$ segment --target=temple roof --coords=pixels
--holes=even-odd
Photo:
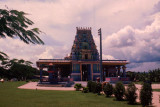
[[[53,65],[60,64],[64,65],[62,64],[72,64],[73,62],[76,63],[74,62],[78,63],[82,63],[80,64],[86,63],[90,64],[99,63],[99,59],[98,61],[88,60],[82,60],[76,61],[78,60],[72,60],[58,59],[39,59],[37,62],[37,64],[38,68],[41,64],[44,65],[42,64],[48,65],[52,64]],[[125,65],[130,63],[126,60],[102,60],[102,64],[105,65]]]

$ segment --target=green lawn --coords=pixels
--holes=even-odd
[[[142,86],[143,82],[141,81],[137,82],[132,82],[136,84],[141,84]],[[160,84],[160,82],[152,82],[152,84]]]
[[[153,89],[153,91],[155,91],[160,92],[160,89]]]
[[[17,87],[27,82],[6,82],[4,83],[0,83],[0,107],[132,107],[133,105],[128,105],[126,101],[114,101],[114,98],[105,98],[105,96],[103,95],[99,96],[95,94],[89,93],[83,93],[75,91],[54,91],[38,90],[34,90],[18,89]],[[135,105],[133,106],[136,107],[141,107],[141,105]]]

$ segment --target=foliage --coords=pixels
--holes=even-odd
[[[74,85],[74,88],[77,90],[75,91],[80,91],[80,90],[82,87],[82,85],[78,83]]]
[[[135,82],[140,81],[144,81],[142,82],[147,81],[156,82],[160,82],[160,69],[158,68],[159,69],[150,70],[147,72],[127,72],[127,77],[131,77],[130,78],[131,81],[137,81]]]
[[[152,87],[150,83],[144,82],[141,89],[140,94],[140,101],[143,107],[144,106],[151,105],[152,103]]]
[[[25,12],[21,11],[5,9],[0,9],[0,37],[2,38],[6,38],[6,36],[13,38],[19,37],[22,41],[28,44],[30,43],[37,44],[44,44],[44,42],[39,38],[37,34],[39,34],[41,31],[37,28],[35,28],[28,30],[29,26],[34,24],[31,20],[26,17],[25,15],[28,15]]]
[[[116,98],[116,100],[120,101],[123,100],[123,97],[125,93],[125,88],[122,82],[117,82],[114,89],[114,94]]]
[[[100,94],[100,93],[102,90],[102,84],[98,82],[97,84],[96,82],[96,92],[99,96]]]
[[[92,92],[92,84],[93,82],[91,80],[87,82],[87,86],[89,90],[89,92]]]
[[[4,68],[8,61],[8,55],[3,52],[0,51],[0,67],[3,67]]]
[[[106,97],[110,97],[113,93],[113,88],[112,84],[108,83],[105,85],[104,84],[103,90],[106,96]]]
[[[17,59],[13,59],[9,61],[8,61],[6,65],[8,68],[9,69],[5,69],[2,67],[0,67],[1,73],[0,72],[0,77],[11,79],[12,78],[18,78],[16,79],[21,80],[32,79],[32,78],[35,74],[39,74],[39,72],[35,67],[34,69],[31,65],[30,66],[31,62],[22,60],[23,59],[19,60]]]
[[[96,93],[99,95],[100,95],[100,93],[102,90],[102,84],[101,83],[91,82],[90,83],[91,88],[90,86],[91,92]]]
[[[126,98],[127,99],[129,104],[135,104],[136,102],[137,95],[136,92],[137,89],[134,83],[131,82],[130,85],[129,83],[125,94]]]
[[[88,93],[89,92],[89,88],[87,87],[83,87],[82,93],[83,92],[84,93]]]
[[[94,93],[96,93],[96,82],[92,82],[91,85],[91,91]]]
[[[22,11],[12,10],[11,8],[11,10],[7,8],[8,9],[0,9],[0,38],[4,38],[9,37],[14,38],[18,38],[24,42],[28,44],[30,43],[37,44],[44,44],[44,43],[38,36],[41,32],[38,28],[28,29],[32,25],[34,24],[31,20],[26,17],[27,14]],[[31,67],[32,62],[23,60],[19,60],[15,59],[10,60],[6,53],[0,52],[0,69],[1,71],[0,75],[1,77],[5,77],[9,79],[13,78],[14,77],[24,79],[29,78],[34,75],[33,74],[33,73],[35,70],[36,69]],[[16,67],[18,68],[13,68]]]

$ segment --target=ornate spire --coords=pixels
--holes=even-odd
[[[73,45],[71,51],[71,59],[76,60],[99,60],[99,54],[94,41],[93,38],[91,31],[91,27],[76,27],[77,31]]]

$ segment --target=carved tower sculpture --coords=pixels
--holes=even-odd
[[[91,28],[85,28],[77,27],[77,31],[73,45],[71,50],[71,54],[70,58],[73,60],[89,60],[94,61],[99,60],[99,54],[94,41],[91,31]]]

